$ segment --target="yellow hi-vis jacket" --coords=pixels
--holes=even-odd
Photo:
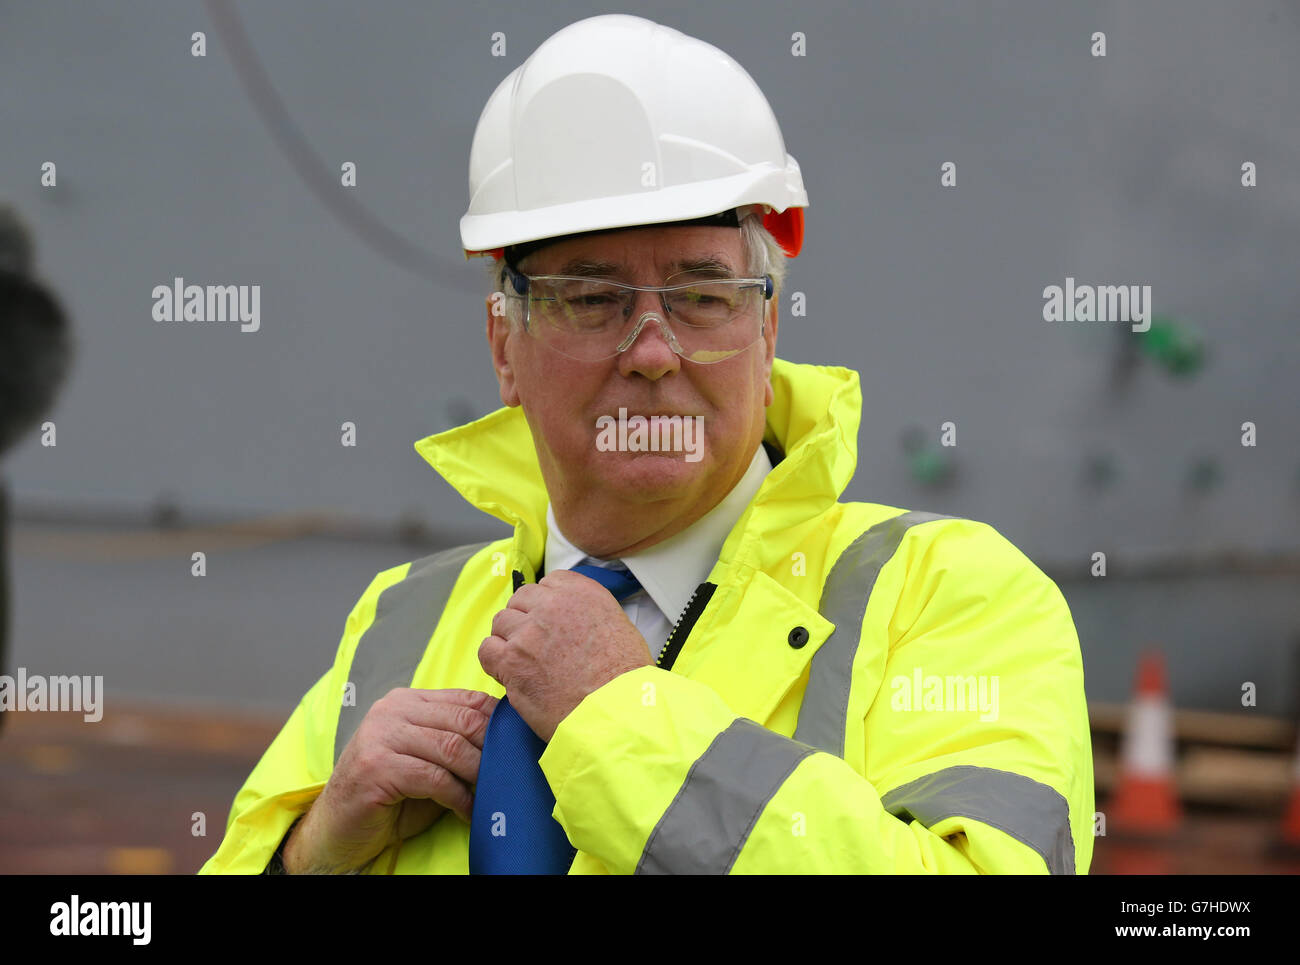
[[[861,395],[856,371],[775,360],[764,442],[779,460],[733,529],[654,665],[623,674],[589,695],[559,726],[539,761],[557,801],[553,814],[578,852],[569,873],[1087,873],[1093,849],[1093,770],[1080,647],[1068,608],[1056,585],[993,528],[980,522],[837,500],[855,472]],[[333,666],[307,693],[236,796],[221,846],[199,873],[262,873],[294,820],[310,807],[369,706],[394,687],[477,689],[501,697],[504,689],[480,667],[476,652],[518,584],[535,580],[543,559],[548,498],[522,409],[504,408],[471,423],[425,439],[415,447],[470,503],[514,526],[513,537],[447,551],[379,573],[351,612]],[[367,873],[468,873],[468,825],[446,812],[427,830],[380,853]]]

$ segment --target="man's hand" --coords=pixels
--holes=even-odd
[[[573,571],[556,570],[537,583],[523,585],[493,619],[492,634],[483,641],[478,654],[483,669],[505,687],[512,705],[540,738],[549,742],[560,722],[589,694],[623,673],[651,664],[647,643],[608,590],[596,581]]]
[[[422,832],[449,809],[469,823],[473,805],[472,785],[476,783],[485,730],[498,700],[483,692],[458,689],[430,690],[396,688],[374,704],[366,714],[333,770],[330,780],[285,845],[284,862],[287,873],[344,873],[361,868],[390,845]]]

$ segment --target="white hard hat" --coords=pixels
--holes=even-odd
[[[798,254],[803,238],[803,209],[808,203],[798,162],[786,152],[777,120],[758,85],[736,61],[716,47],[650,20],[628,15],[603,15],[576,22],[555,33],[497,86],[480,115],[469,158],[469,209],[459,223],[465,255],[502,255],[506,247],[592,231],[681,222],[736,224],[736,209],[761,210],[767,227],[790,257]]]

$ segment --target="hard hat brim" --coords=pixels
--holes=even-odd
[[[467,255],[483,254],[512,245],[602,230],[662,224],[693,220],[751,204],[765,204],[778,213],[807,206],[808,202],[795,160],[788,157],[790,163],[784,171],[773,167],[700,183],[659,188],[634,195],[578,201],[534,209],[475,214],[473,205],[460,222],[462,245]]]

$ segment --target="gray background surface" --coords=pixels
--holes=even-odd
[[[1092,698],[1124,700],[1139,647],[1163,647],[1180,704],[1231,709],[1245,679],[1260,683],[1260,710],[1287,712],[1300,606],[1296,575],[1091,580],[1086,571],[1093,551],[1134,559],[1300,551],[1300,284],[1300,7],[1293,3],[901,3],[644,3],[628,9],[723,46],[766,92],[809,187],[808,238],[786,286],[807,294],[808,317],[784,317],[777,354],[794,361],[849,365],[862,373],[864,403],[858,475],[844,497],[985,519],[1060,578],[1079,625]],[[387,533],[403,518],[456,541],[504,534],[504,527],[470,508],[412,450],[412,442],[500,405],[483,336],[483,268],[459,252],[469,146],[480,109],[499,80],[563,24],[618,8],[562,1],[543,5],[299,2],[236,5],[255,51],[297,128],[334,174],[346,159],[360,170],[350,199],[430,256],[428,273],[409,270],[337,218],[309,188],[254,110],[223,36],[201,2],[55,3],[0,3],[0,198],[15,203],[36,231],[40,269],[73,315],[79,357],[55,412],[59,445],[42,449],[34,435],[4,460],[17,510],[14,654],[32,672],[107,673],[109,692],[290,707],[329,662],[347,612],[375,571],[428,552],[393,542],[314,538],[210,553],[208,578],[192,579],[188,553],[144,552],[123,560],[69,550],[61,520],[143,519],[160,500],[179,505],[182,522],[324,511]],[[1044,323],[1042,289],[1072,276],[1084,284],[1151,284],[1156,308],[1203,333],[1211,354],[1199,376],[1180,381],[1145,363],[1120,387],[1112,379],[1121,336],[1114,323]],[[261,284],[262,329],[153,322],[151,289],[179,275],[196,284]],[[913,425],[935,438],[946,420],[957,423],[957,480],[936,490],[911,479],[899,435]],[[1080,486],[1083,461],[1094,450],[1112,454],[1119,476],[1100,493]],[[1191,461],[1217,458],[1223,483],[1198,495],[1184,485]],[[59,187],[40,187],[40,164],[57,162]],[[1108,57],[1089,56],[1092,31],[1107,32]],[[957,163],[957,188],[939,187],[941,162]],[[1240,164],[1257,163],[1259,187],[1240,187]],[[358,425],[357,448],[338,445],[343,420]],[[190,56],[192,31],[207,32],[208,56]],[[1258,424],[1258,447],[1239,445],[1244,420]],[[794,30],[807,33],[807,57],[789,55]],[[492,32],[506,33],[507,57],[490,56]]]

